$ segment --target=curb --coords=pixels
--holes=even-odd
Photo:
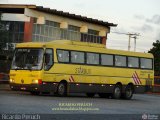
[[[148,92],[145,94],[151,94],[156,95],[160,95],[160,92]]]

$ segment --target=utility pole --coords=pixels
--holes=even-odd
[[[131,38],[134,38],[134,52],[136,52],[136,42],[137,36],[135,36]]]
[[[127,34],[129,35],[128,48],[128,50],[129,52],[131,47],[130,42],[131,38],[131,34]]]
[[[131,47],[130,42],[131,44],[131,38],[135,38],[134,39],[134,51],[136,51],[136,40],[138,35],[139,37],[139,32],[138,34],[136,33],[127,33],[129,34],[125,34],[129,36],[128,47],[128,51],[130,51]],[[132,36],[133,36],[134,37],[132,37]]]
[[[136,51],[136,42],[137,36],[141,36],[140,35],[139,33],[123,33],[117,32],[113,32],[111,33],[121,34],[128,35],[129,36],[128,45],[128,51],[130,51],[131,47],[131,38],[134,38],[134,51]]]

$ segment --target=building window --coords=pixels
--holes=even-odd
[[[93,35],[98,35],[99,33],[100,32],[95,30],[89,29],[88,30],[88,34]]]
[[[82,33],[81,34],[81,41],[86,42],[98,43],[102,43],[102,41],[103,37],[99,36],[99,31],[94,30],[90,29],[88,29],[88,34]]]
[[[24,38],[24,22],[10,21],[2,21],[2,24],[5,25],[6,28],[8,33],[7,32],[8,35],[8,37],[4,42],[2,38],[1,42],[10,43],[18,43],[23,42]]]
[[[60,28],[60,23],[54,22],[55,21],[50,21],[46,20],[46,24],[44,25],[42,25],[34,23],[33,28],[32,42],[33,41],[37,41],[35,42],[40,41],[38,42],[51,41],[56,39],[60,39],[60,31],[61,33]]]
[[[75,31],[80,32],[80,27],[75,26],[71,25],[69,25],[68,28],[69,31]]]
[[[60,28],[60,23],[52,21],[46,20],[46,25],[54,27]]]
[[[81,35],[79,31],[80,31],[80,28],[76,26],[70,25],[69,24],[68,29],[60,29],[61,34],[60,32],[61,36],[60,38],[62,39],[75,40],[80,40],[80,37]]]

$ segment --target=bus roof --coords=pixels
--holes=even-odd
[[[16,48],[26,48],[30,47],[31,48],[50,47],[62,49],[76,50],[81,51],[95,52],[100,53],[116,54],[120,55],[137,56],[144,57],[153,58],[153,55],[149,53],[136,52],[130,51],[120,50],[110,49],[106,48],[106,46],[102,44],[92,43],[76,41],[66,40],[53,40],[55,41],[47,42],[34,42],[20,43],[16,45]],[[75,47],[70,47],[73,46]]]

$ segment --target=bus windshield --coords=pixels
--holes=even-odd
[[[15,50],[15,52],[13,60],[11,69],[16,70],[38,70],[42,69],[43,57],[43,49],[33,49],[33,48],[31,49],[19,48]]]

